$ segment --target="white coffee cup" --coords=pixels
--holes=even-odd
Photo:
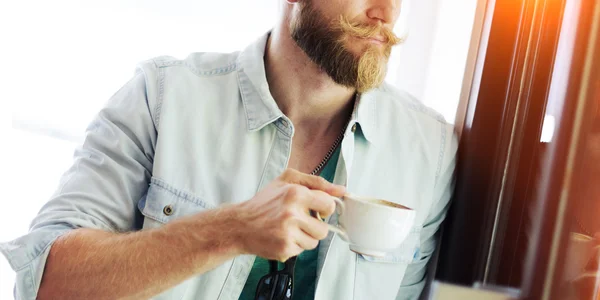
[[[360,254],[378,257],[383,257],[389,252],[400,247],[402,243],[407,237],[413,225],[417,211],[402,205],[381,199],[346,194],[342,199],[335,198],[339,215],[338,226],[329,225],[329,229],[337,234],[345,241],[349,243],[350,250]]]

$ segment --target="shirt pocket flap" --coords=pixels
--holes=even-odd
[[[139,207],[143,215],[156,221],[163,223],[167,223],[175,219],[194,214],[206,210],[216,208],[190,193],[179,190],[167,184],[163,181],[153,178],[144,200],[140,202]]]
[[[420,226],[413,226],[410,233],[400,247],[388,253],[383,257],[377,257],[366,255],[360,254],[358,255],[366,261],[380,263],[401,263],[408,264],[418,259],[420,255]]]

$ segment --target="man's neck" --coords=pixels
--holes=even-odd
[[[353,108],[355,89],[347,88],[336,83],[314,63],[307,56],[296,44],[289,34],[287,27],[280,27],[272,32],[267,43],[265,58],[266,77],[269,84],[271,94],[284,114],[291,119],[295,126],[312,132],[325,134],[324,131],[337,130],[348,118]]]

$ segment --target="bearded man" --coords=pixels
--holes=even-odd
[[[0,246],[17,275],[16,299],[295,299],[344,300],[353,299],[417,299],[423,290],[428,262],[437,245],[438,231],[448,209],[452,192],[457,143],[452,126],[408,94],[383,83],[391,48],[401,41],[392,31],[399,14],[400,0],[281,0],[281,16],[271,30],[240,53],[195,53],[183,60],[162,56],[140,64],[134,77],[117,92],[89,125],[84,141],[54,195],[33,220],[29,234]],[[416,218],[402,246],[381,257],[351,252],[347,242],[329,231],[327,224],[338,224],[334,198],[348,193],[385,199],[416,210]]]

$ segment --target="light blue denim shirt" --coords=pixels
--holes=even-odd
[[[290,154],[294,126],[280,110],[270,93],[266,78],[263,58],[268,35],[264,35],[241,52],[227,54],[195,53],[184,60],[162,57],[141,63],[134,77],[114,95],[89,126],[82,146],[75,152],[73,165],[64,175],[56,192],[33,221],[29,233],[13,241],[0,244],[0,248],[17,274],[16,299],[35,299],[50,248],[57,237],[76,228],[97,228],[117,233],[155,228],[180,217],[211,209],[227,203],[238,203],[247,200],[286,169]],[[332,233],[320,243],[318,263],[318,276],[315,298],[319,300],[378,299],[416,299],[423,288],[426,266],[436,244],[436,233],[446,214],[452,192],[457,143],[452,126],[444,122],[443,118],[407,94],[386,84],[359,96],[343,142],[334,182],[346,185],[349,193],[384,198],[417,210],[416,222],[404,244],[384,258],[362,256],[350,251],[346,242]],[[206,273],[194,276],[153,299],[237,299],[253,264],[255,256],[243,254]],[[172,213],[165,215],[163,207],[171,205]],[[329,223],[338,222],[334,216]]]

